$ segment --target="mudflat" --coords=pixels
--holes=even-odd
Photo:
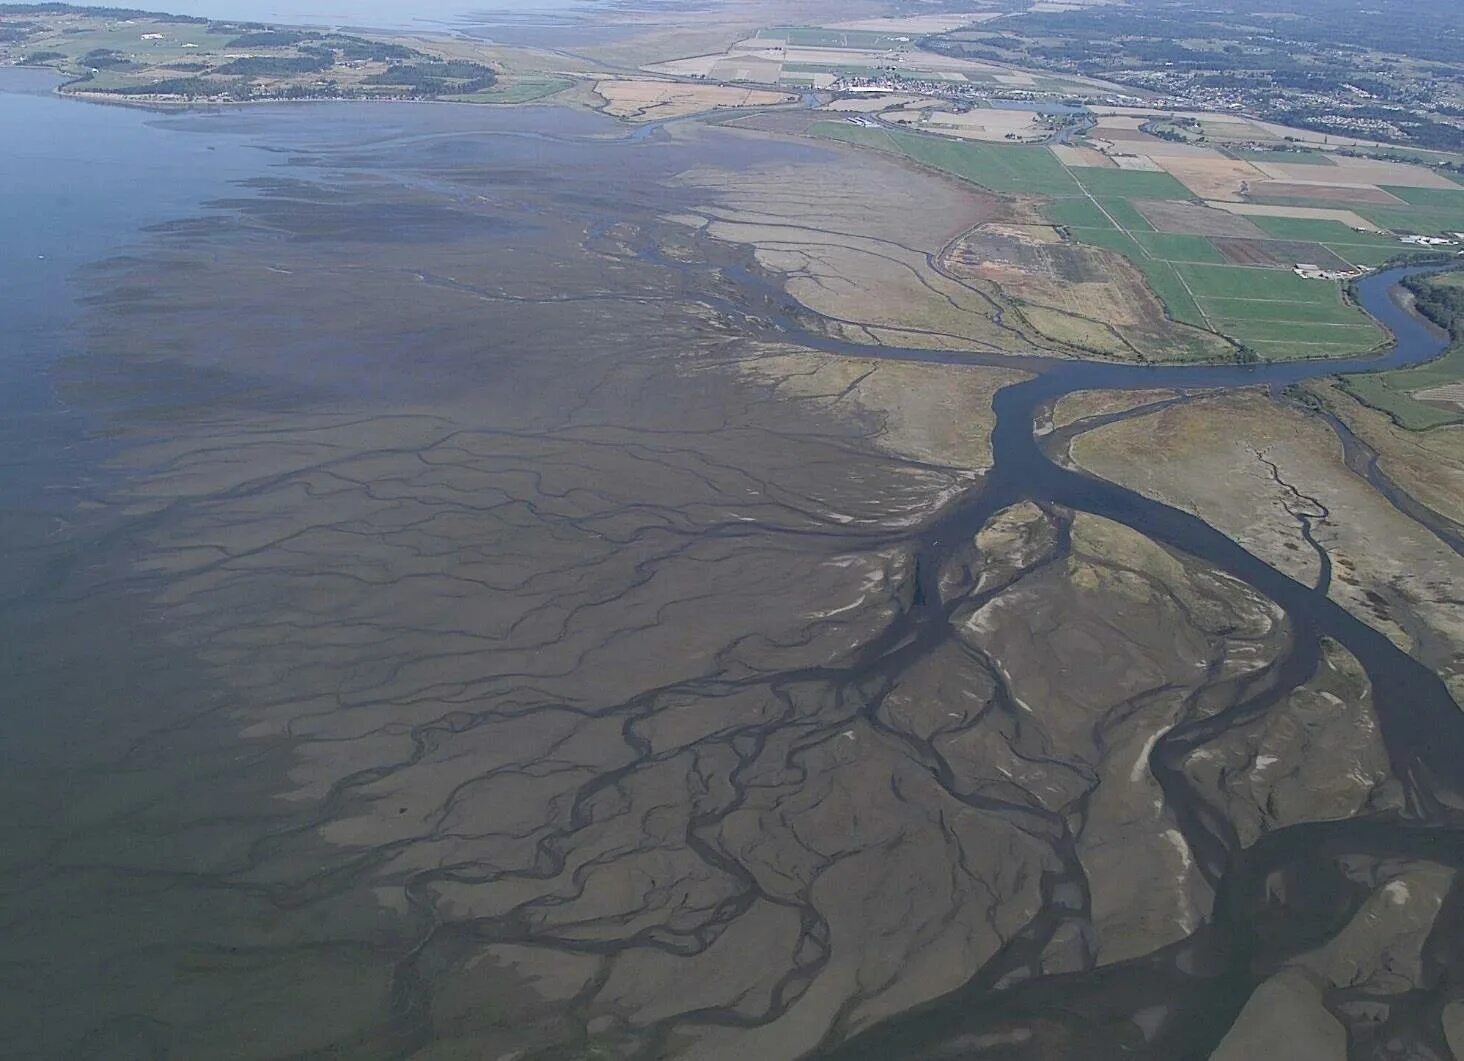
[[[77,269],[62,315],[73,343],[50,374],[70,416],[47,460],[69,501],[61,517],[16,519],[24,576],[5,583],[6,684],[23,708],[7,716],[7,957],[20,970],[1,1042],[15,1056],[689,1057],[1246,1056],[1287,1026],[1319,1051],[1368,1040],[1382,1007],[1399,1043],[1434,1043],[1456,981],[1460,774],[1458,557],[1445,504],[1420,514],[1403,500],[1426,460],[1362,416],[1350,436],[1284,389],[1332,372],[1325,364],[1147,366],[1124,363],[1180,334],[1133,271],[1034,222],[1030,205],[885,156],[811,139],[785,109],[761,123],[619,123],[581,110],[326,105],[162,119],[180,159],[215,146],[253,161]],[[1381,280],[1357,297],[1400,338],[1389,365],[1435,356],[1444,343],[1388,301]],[[1159,221],[1250,231],[1240,216],[1174,203]],[[1353,442],[1367,434],[1397,493],[1359,476]],[[1108,328],[1110,362],[1079,358],[1097,339],[1079,328]],[[1102,311],[1064,302],[1065,288],[1089,285]],[[1005,261],[1037,276],[1017,287]],[[82,437],[87,461],[60,459]]]

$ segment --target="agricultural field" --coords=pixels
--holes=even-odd
[[[1451,234],[1464,231],[1464,187],[1442,171],[1422,165],[1318,150],[1230,150],[1153,135],[1155,114],[1128,107],[1125,113],[1098,113],[1084,138],[1050,146],[964,143],[878,122],[865,125],[821,123],[814,133],[890,151],[997,192],[1025,197],[1038,217],[1069,242],[1123,259],[1157,297],[1170,326],[1166,331],[1115,274],[1112,292],[1078,284],[1095,308],[1087,315],[1080,301],[1061,298],[1049,280],[1062,274],[1047,247],[1044,265],[991,239],[976,239],[963,249],[961,268],[996,282],[1037,310],[1031,322],[1054,338],[1120,356],[1120,344],[1146,358],[1216,356],[1215,345],[1195,340],[1196,332],[1225,337],[1231,356],[1270,359],[1343,356],[1375,349],[1387,336],[1347,299],[1342,280],[1386,263],[1440,250],[1402,243],[1401,236],[1426,236],[1464,244]],[[1260,124],[1226,116],[1207,127],[1234,135],[1268,133]],[[983,246],[992,255],[986,263],[977,260]],[[905,113],[905,104],[881,117]],[[1203,128],[1198,116],[1182,119]],[[1173,347],[1155,349],[1161,337]]]

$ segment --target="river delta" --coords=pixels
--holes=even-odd
[[[1298,1057],[1450,1057],[1464,1045],[1463,863],[1458,523],[1353,465],[1358,435],[1299,399],[1297,388],[1363,362],[1148,366],[1060,357],[990,311],[991,291],[936,268],[942,247],[1010,206],[924,170],[728,118],[627,127],[569,109],[327,103],[160,116],[59,100],[31,75],[4,73],[0,112],[10,143],[46,142],[55,181],[14,179],[16,252],[2,266],[15,313],[3,367],[11,399],[3,593],[6,1005],[0,1053],[37,1057],[1250,1058],[1286,1039]],[[1392,299],[1395,271],[1362,282],[1361,304],[1394,334],[1393,364],[1436,357],[1447,341]],[[1204,425],[1263,422],[1223,477],[1235,430],[1198,443]]]

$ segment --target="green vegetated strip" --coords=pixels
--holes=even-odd
[[[905,154],[887,130],[844,122],[823,121],[815,123],[809,128],[809,132],[814,135],[901,155]]]
[[[1464,209],[1454,211],[1415,207],[1353,206],[1353,210],[1376,225],[1403,233],[1437,234],[1464,230]]]
[[[1071,174],[1045,147],[1025,145],[996,145],[948,140],[904,132],[890,132],[890,136],[902,151],[912,159],[996,191],[1048,195],[1074,195],[1079,190]]]
[[[820,122],[811,127],[812,134],[898,152],[913,160],[973,183],[1001,192],[1076,196],[1081,191],[1066,169],[1045,147],[1026,145],[996,145],[952,140],[896,130],[879,129],[838,122]]]
[[[1042,205],[1042,213],[1052,224],[1077,228],[1113,228],[1112,222],[1099,205],[1085,196],[1054,199]]]
[[[1252,299],[1280,302],[1327,303],[1340,301],[1336,285],[1328,282],[1304,279],[1285,269],[1184,263],[1176,266],[1197,297]]]
[[[1396,238],[1383,233],[1369,233],[1356,230],[1340,221],[1308,218],[1278,217],[1259,215],[1248,215],[1247,219],[1255,224],[1270,236],[1280,239],[1308,241],[1326,244],[1352,244],[1368,246],[1385,246],[1395,248],[1401,246]]]
[[[1277,206],[1318,206],[1323,209],[1347,209],[1381,228],[1398,233],[1417,233],[1430,236],[1464,230],[1464,195],[1454,200],[1454,191],[1442,189],[1410,189],[1414,192],[1433,192],[1452,197],[1444,200],[1445,206],[1400,204],[1396,206],[1359,202],[1338,202],[1334,199],[1306,199],[1276,198],[1272,196],[1252,196],[1252,201]],[[1354,233],[1349,241],[1367,240],[1363,233]],[[1257,224],[1261,224],[1261,218],[1251,217]]]
[[[1204,236],[1138,231],[1130,230],[1130,235],[1153,256],[1171,262],[1225,264],[1225,257]]]
[[[1325,244],[1329,249],[1355,266],[1369,268],[1379,266],[1391,261],[1415,257],[1435,257],[1438,252],[1434,249],[1411,247],[1405,244],[1394,242],[1387,245],[1371,246],[1348,244]]]
[[[1087,192],[1096,198],[1111,197],[1128,199],[1187,200],[1193,199],[1193,193],[1169,173],[1160,171],[1112,169],[1093,167],[1082,167],[1073,175]]]
[[[1208,316],[1214,320],[1256,322],[1287,322],[1338,325],[1370,325],[1370,319],[1362,311],[1338,298],[1323,302],[1274,301],[1243,298],[1200,297],[1201,302]],[[1332,290],[1331,285],[1315,281],[1320,286]]]
[[[1226,333],[1248,344],[1260,346],[1269,343],[1305,344],[1329,347],[1344,347],[1348,349],[1366,349],[1379,343],[1384,336],[1378,329],[1367,324],[1320,324],[1296,322],[1256,321],[1230,321],[1225,324]]]
[[[446,95],[438,98],[452,102],[515,104],[549,97],[572,87],[575,83],[572,79],[549,76],[541,78],[519,78],[468,94]]]
[[[1400,426],[1410,430],[1426,430],[1444,425],[1464,423],[1464,411],[1451,403],[1435,403],[1419,400],[1414,393],[1436,387],[1464,382],[1464,274],[1452,273],[1437,277],[1416,277],[1404,282],[1414,294],[1420,311],[1451,332],[1452,343],[1443,356],[1425,365],[1376,373],[1354,374],[1340,377],[1341,385],[1357,399],[1388,414]]]
[[[1096,197],[1101,209],[1121,227],[1130,232],[1150,232],[1155,231],[1154,227],[1129,199],[1108,197]]]
[[[1414,206],[1447,211],[1464,217],[1464,188],[1423,188],[1403,186],[1383,185],[1384,190]]]

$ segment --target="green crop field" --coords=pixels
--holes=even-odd
[[[1454,210],[1416,207],[1361,206],[1352,208],[1368,220],[1381,227],[1404,233],[1435,235],[1464,230],[1464,202],[1460,202],[1460,209]]]
[[[1368,324],[1323,324],[1265,321],[1234,321],[1225,323],[1225,332],[1242,341],[1254,345],[1277,343],[1340,346],[1350,349],[1366,348],[1378,344],[1383,336],[1378,329]]]
[[[1369,268],[1380,266],[1390,261],[1411,257],[1436,255],[1438,251],[1425,248],[1412,247],[1395,241],[1390,244],[1370,246],[1353,244],[1326,244],[1327,248],[1355,266]]]
[[[1193,193],[1167,172],[1082,167],[1071,171],[1084,191],[1099,199],[1106,196],[1129,198],[1183,200],[1194,199]]]
[[[902,131],[860,126],[842,122],[820,122],[810,128],[813,134],[899,153],[915,161],[995,191],[1075,195],[1078,190],[1065,168],[1044,147],[964,142]]]
[[[1384,190],[1412,205],[1464,215],[1464,188],[1456,189],[1422,188],[1386,185]]]
[[[1069,172],[1045,147],[1020,145],[998,145],[942,139],[912,133],[894,132],[889,135],[904,153],[915,160],[997,191],[1055,195],[1075,194],[1079,191]]]
[[[1152,256],[1171,262],[1182,262],[1224,264],[1226,260],[1208,239],[1202,236],[1138,231],[1129,230],[1132,238]]]
[[[1323,302],[1268,301],[1251,299],[1206,297],[1200,300],[1208,316],[1213,320],[1232,320],[1343,324],[1355,324],[1367,318],[1357,309],[1339,298]],[[1316,286],[1326,288],[1325,283]]]
[[[1275,239],[1300,240],[1331,244],[1351,244],[1398,247],[1397,238],[1384,234],[1358,231],[1339,221],[1307,218],[1276,217],[1258,215],[1247,218]]]
[[[1052,224],[1088,228],[1113,227],[1110,219],[1096,203],[1086,197],[1056,198],[1042,205],[1042,213]]]
[[[1333,284],[1304,279],[1289,271],[1278,269],[1220,265],[1203,265],[1181,264],[1178,269],[1192,291],[1199,297],[1229,298],[1287,302],[1331,302],[1338,298],[1337,289]]]
[[[1096,199],[1099,205],[1108,216],[1120,227],[1131,232],[1152,232],[1155,228],[1128,199],[1108,197]]]

